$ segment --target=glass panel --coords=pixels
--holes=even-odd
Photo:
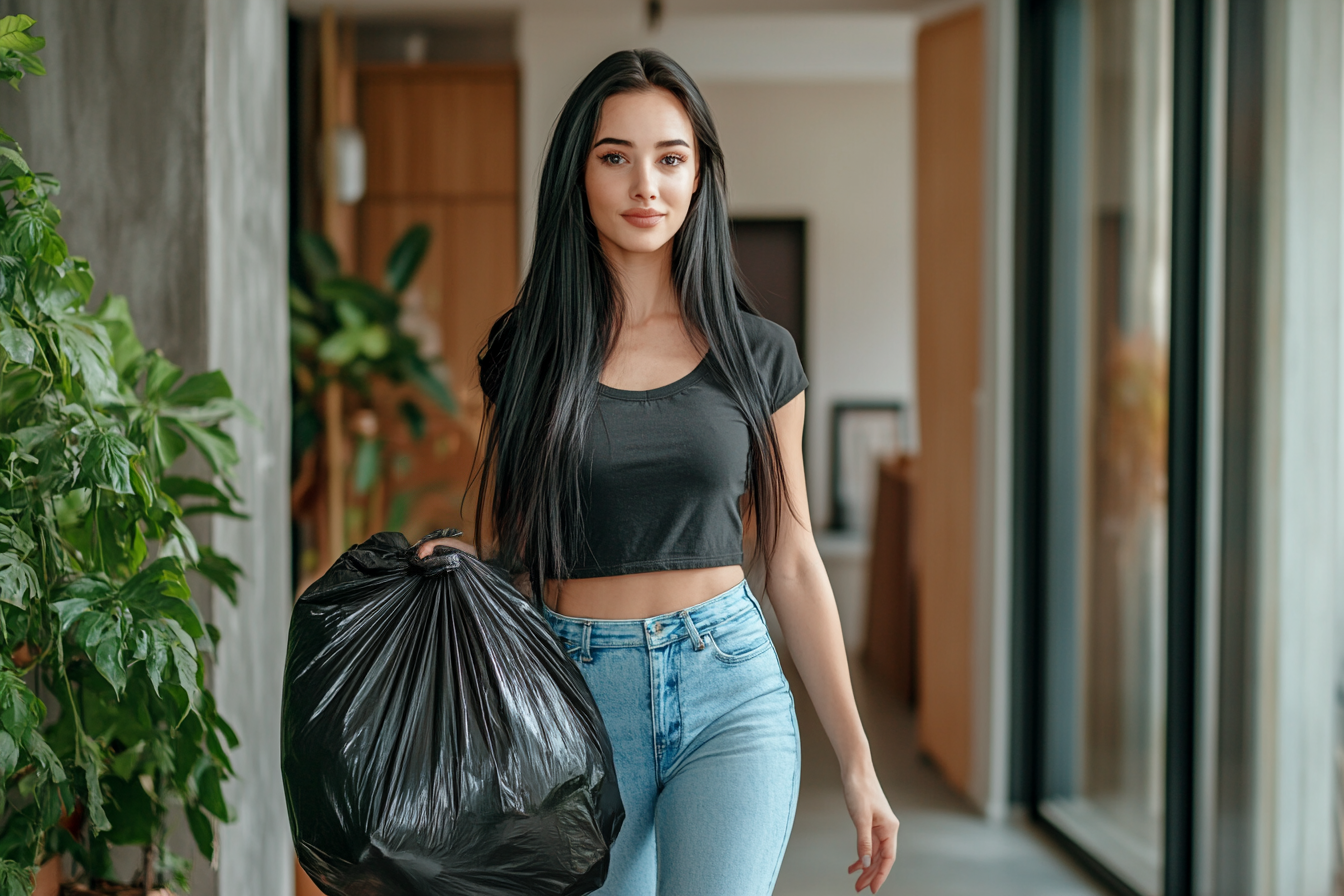
[[[1047,818],[1141,893],[1159,893],[1163,844],[1166,622],[1170,150],[1171,138],[1171,0],[1060,0],[1055,7],[1055,53],[1049,427],[1048,467],[1045,798],[1040,808]]]

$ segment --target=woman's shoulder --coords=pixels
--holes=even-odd
[[[802,365],[794,337],[786,327],[755,314],[743,313],[742,320],[757,366],[763,377],[771,397],[771,412],[775,411],[795,395],[807,387],[808,379]]]
[[[776,367],[790,362],[797,363],[798,353],[795,339],[788,329],[776,322],[756,314],[743,312],[742,321],[749,343],[758,363],[770,368]]]

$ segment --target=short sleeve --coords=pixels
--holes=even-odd
[[[772,321],[753,315],[743,315],[749,335],[752,339],[756,361],[767,390],[771,397],[771,413],[777,411],[810,385],[801,362],[793,336],[786,328]]]

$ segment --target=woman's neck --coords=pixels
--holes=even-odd
[[[649,318],[664,314],[680,314],[680,307],[672,277],[672,246],[670,241],[656,252],[629,252],[603,238],[603,249],[617,281],[624,300],[624,322],[636,326]]]

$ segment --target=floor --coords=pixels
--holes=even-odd
[[[862,672],[856,669],[856,693],[883,786],[901,822],[898,858],[882,893],[899,896],[1101,896],[1106,892],[1094,884],[1052,844],[1025,822],[988,823],[975,813],[917,753],[914,716],[892,696],[865,682]],[[792,683],[803,742],[802,784],[796,820],[774,896],[828,896],[853,893],[853,880],[844,870],[855,858],[855,833],[843,801],[838,765],[810,701],[786,657],[784,665]]]

